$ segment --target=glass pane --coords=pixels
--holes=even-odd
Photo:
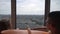
[[[49,11],[60,11],[60,0],[51,0],[51,9],[50,7],[51,10]]]
[[[11,14],[11,0],[0,0],[0,20],[3,19],[9,19]]]
[[[17,0],[17,6],[16,4],[17,8],[17,22],[16,27],[22,29],[26,29],[27,28],[27,24],[30,28],[34,29],[32,28],[38,28],[44,25],[44,16],[45,10],[44,12],[45,4],[45,0]]]

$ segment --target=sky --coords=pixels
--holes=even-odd
[[[17,12],[17,15],[44,15],[45,11],[45,0],[16,0],[16,6],[17,10],[16,8]],[[6,15],[11,14],[11,0],[0,0],[0,14],[8,14]],[[60,10],[60,0],[51,0],[51,6],[50,11],[53,11]]]

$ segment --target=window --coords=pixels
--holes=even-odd
[[[60,1],[59,3],[60,0],[51,0],[51,9],[50,7],[51,10],[49,11],[60,11]]]
[[[45,0],[17,0],[17,6],[16,4],[17,8],[17,20],[16,27],[22,29],[26,29],[27,28],[27,24],[30,28],[38,28],[44,25],[44,19],[45,7]]]
[[[13,26],[15,26],[13,28],[17,26],[17,28],[21,27],[20,25],[20,22],[23,22],[23,25],[22,26],[23,27],[23,25],[29,25],[29,24],[32,24],[32,25],[38,25],[39,27],[44,25],[44,21],[46,20],[44,19],[44,15],[47,16],[47,14],[48,12],[47,11],[51,8],[48,8],[50,6],[48,2],[49,2],[49,0],[0,0],[0,19],[7,18],[8,19],[10,18],[11,15],[11,22],[12,22]],[[38,21],[41,20],[40,24],[39,23],[37,23]],[[17,13],[17,19],[16,19],[16,13]],[[45,1],[47,2],[46,4],[45,4]],[[17,23],[16,23],[16,20],[17,20]],[[32,28],[31,26],[28,26]],[[48,10],[46,10],[47,8]],[[2,17],[1,15],[3,15]],[[7,17],[9,15],[9,17]],[[22,19],[21,17],[23,17]],[[16,12],[17,9],[17,12]],[[27,27],[27,26],[24,26]],[[47,5],[45,6],[45,5]],[[6,16],[6,15],[8,15]],[[26,17],[26,16],[28,16]],[[36,16],[34,17],[34,16]],[[32,18],[34,18],[32,19]],[[40,19],[40,18],[42,18]],[[26,19],[28,19],[26,20]],[[28,22],[28,21],[30,21]],[[42,22],[42,24],[41,23]],[[28,24],[28,23],[30,23]],[[17,3],[16,3],[17,2]],[[44,9],[45,8],[45,9]],[[18,18],[19,17],[19,18]],[[40,18],[39,18],[40,17]],[[39,18],[39,19],[38,18]],[[22,20],[22,21],[21,21]],[[37,20],[37,21],[36,20]],[[24,21],[24,22],[23,21]],[[36,21],[36,22],[35,21]],[[19,22],[19,23],[18,23]]]
[[[11,15],[11,0],[0,0],[0,20],[3,19],[9,19]]]

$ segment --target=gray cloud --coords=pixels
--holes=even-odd
[[[45,1],[43,0],[17,0],[17,14],[33,14],[38,15],[42,14],[43,15],[44,14],[45,6]],[[0,0],[0,14],[11,14],[11,0]],[[51,11],[60,10],[60,6],[59,8],[60,4],[60,0],[51,0]]]
[[[60,0],[51,0],[51,11],[60,11]]]
[[[44,14],[44,7],[45,3],[44,5],[45,1],[41,0],[26,0],[22,3],[19,3],[18,1],[17,6],[17,14],[34,14],[39,15],[40,14]]]
[[[0,0],[0,2],[11,2],[11,0]]]
[[[11,14],[11,1],[7,0],[0,0],[0,14]]]

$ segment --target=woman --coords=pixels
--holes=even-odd
[[[51,32],[51,34],[60,34],[60,11],[54,11],[48,14],[46,22],[47,22],[47,27]]]

